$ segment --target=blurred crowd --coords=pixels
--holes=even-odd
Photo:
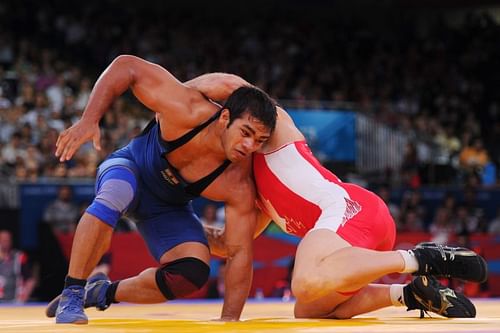
[[[138,132],[150,114],[126,97],[118,100],[102,121],[104,132],[102,153],[84,147],[72,162],[60,165],[53,157],[54,146],[58,133],[77,119],[84,108],[97,75],[120,53],[134,54],[163,65],[182,81],[206,72],[219,71],[235,73],[258,85],[286,105],[289,100],[297,107],[307,102],[309,106],[322,107],[347,102],[393,128],[402,130],[410,136],[401,171],[406,185],[416,186],[426,182],[453,183],[457,181],[496,185],[500,152],[496,142],[500,132],[500,111],[497,90],[498,84],[498,24],[486,13],[468,14],[459,25],[451,26],[438,16],[423,26],[413,18],[371,26],[330,17],[328,11],[311,18],[301,14],[284,19],[263,10],[247,15],[244,11],[225,16],[219,9],[202,13],[163,4],[127,6],[111,1],[88,1],[75,12],[71,6],[55,1],[55,8],[34,2],[26,4],[5,2],[0,5],[0,165],[2,174],[30,180],[42,177],[93,177],[97,163],[111,150],[124,144]],[[429,178],[423,166],[434,165],[437,176]],[[266,20],[253,20],[257,14]]]
[[[386,203],[395,221],[398,232],[430,232],[433,241],[442,244],[447,244],[459,237],[464,237],[468,239],[470,235],[477,234],[483,234],[500,235],[500,208],[498,208],[495,216],[489,217],[479,202],[476,189],[471,187],[464,190],[461,196],[456,193],[447,193],[442,200],[433,200],[431,205],[423,199],[420,191],[411,189],[404,191],[402,197],[398,198],[391,195],[390,187],[383,186],[378,189],[377,193]]]

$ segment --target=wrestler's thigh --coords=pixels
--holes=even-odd
[[[301,241],[297,249],[294,270],[294,276],[299,272],[303,273],[307,272],[311,274],[321,265],[321,261],[335,252],[340,249],[351,246],[350,244],[334,232],[328,229],[317,229],[309,232]]]
[[[205,236],[201,223],[190,206],[180,207],[173,206],[169,207],[165,206],[160,213],[137,223],[138,229],[145,241],[152,255],[159,263],[163,263],[183,257],[191,256],[202,260],[208,262],[209,258],[209,251],[208,242]]]

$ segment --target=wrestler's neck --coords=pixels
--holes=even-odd
[[[225,160],[226,156],[224,148],[221,139],[223,129],[218,122],[214,122],[202,130],[197,137],[201,149],[206,153],[212,154],[216,156],[221,160]]]

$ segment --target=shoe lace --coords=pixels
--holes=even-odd
[[[79,311],[82,309],[83,299],[83,294],[75,290],[70,290],[71,294],[68,295],[68,302],[65,307],[67,310],[72,311]]]
[[[426,315],[430,318],[434,318],[430,315],[432,314],[427,311],[428,310],[420,309],[420,310],[420,319],[423,319],[425,316]]]
[[[446,255],[445,249],[443,245],[439,244],[438,243],[437,248],[444,261],[447,261],[448,259]],[[447,247],[450,257],[449,260],[452,261],[456,258],[455,257],[456,248],[452,247]]]

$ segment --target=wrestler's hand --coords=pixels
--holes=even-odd
[[[94,149],[101,150],[100,141],[100,131],[98,123],[88,121],[81,119],[69,128],[61,132],[56,143],[56,149],[55,156],[59,157],[60,163],[71,159],[79,147],[86,142],[92,140],[93,140]]]

